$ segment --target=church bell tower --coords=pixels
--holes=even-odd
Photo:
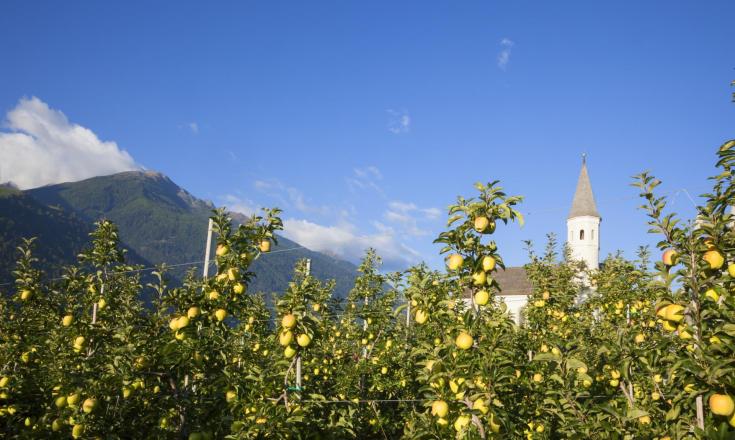
[[[586,155],[583,155],[582,164],[572,205],[567,221],[568,244],[570,248],[573,260],[583,260],[589,270],[597,270],[599,266],[599,250],[601,218],[597,210],[586,165]]]

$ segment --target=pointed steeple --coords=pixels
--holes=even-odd
[[[583,154],[582,159],[582,167],[579,176],[575,194],[570,212],[568,218],[587,216],[600,217],[600,216],[597,210],[587,169],[586,164],[586,154]]]

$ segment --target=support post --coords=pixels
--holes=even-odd
[[[299,390],[303,389],[302,388],[302,361],[300,353],[296,359],[296,385]],[[306,259],[306,277],[310,276],[311,263],[311,259]]]
[[[410,325],[411,304],[411,302],[407,297],[406,318],[406,327],[408,328]]]
[[[699,395],[696,399],[696,406],[697,424],[699,428],[703,430],[704,428],[704,417],[703,400],[701,395]]]
[[[206,280],[208,276],[209,264],[210,255],[211,249],[211,244],[213,228],[213,221],[210,217],[208,224],[207,239],[206,243],[205,256],[203,271],[203,279]]]

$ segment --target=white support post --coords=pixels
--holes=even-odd
[[[297,359],[296,366],[296,385],[299,390],[300,391],[302,387],[302,373],[301,358],[300,355]]]
[[[97,318],[98,307],[99,299],[98,300],[94,302],[92,310],[92,324],[96,324]],[[104,282],[101,286],[100,293],[100,297],[103,297],[104,293]]]
[[[697,422],[698,426],[700,429],[704,429],[704,417],[703,400],[701,395],[699,395],[696,399],[696,406]]]
[[[209,264],[210,255],[211,249],[211,244],[213,228],[213,221],[210,217],[208,224],[207,239],[206,243],[205,256],[203,271],[203,279],[206,280],[208,276]]]
[[[302,361],[300,353],[296,359],[296,385],[299,390],[303,389],[302,388]],[[306,274],[307,278],[310,274],[311,264],[311,259],[306,259]]]
[[[411,302],[407,297],[406,319],[406,327],[408,328],[410,325],[410,320],[411,306]]]

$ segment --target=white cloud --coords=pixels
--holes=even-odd
[[[501,50],[497,57],[497,64],[500,69],[506,70],[508,63],[509,63],[512,50],[513,45],[514,47],[514,42],[507,38],[503,38],[500,43]]]
[[[383,177],[381,172],[376,166],[368,166],[363,168],[357,168],[353,169],[353,176],[346,178],[346,181],[350,190],[354,191],[359,190],[371,189],[383,195],[383,191],[378,182],[382,180]]]
[[[414,236],[423,236],[429,234],[429,230],[419,227],[419,223],[423,223],[428,220],[433,220],[438,218],[441,212],[438,208],[419,208],[416,204],[397,201],[389,202],[388,208],[383,215],[386,221],[400,226],[402,233]]]
[[[195,122],[190,122],[188,125],[189,128],[192,133],[195,134],[195,135],[199,133],[199,125]]]
[[[120,149],[114,141],[102,141],[89,129],[70,122],[62,112],[51,108],[37,97],[20,99],[16,107],[8,112],[4,124],[4,131],[0,131],[0,182],[11,181],[23,189],[32,188],[48,184],[82,180],[95,176],[112,174],[141,168],[126,151]]]
[[[223,204],[229,211],[236,212],[243,214],[247,216],[250,216],[260,210],[251,200],[244,198],[232,194],[228,194],[221,197]]]
[[[354,262],[359,262],[368,248],[374,248],[382,258],[385,270],[400,270],[419,262],[421,258],[420,254],[398,240],[393,229],[376,222],[377,233],[371,234],[358,234],[352,225],[348,223],[332,226],[325,226],[301,219],[287,219],[284,223],[284,236],[310,249]]]
[[[405,109],[400,111],[392,109],[387,109],[386,111],[390,116],[388,126],[389,131],[395,134],[400,134],[409,132],[411,127],[411,118],[409,114]]]
[[[278,200],[285,207],[292,207],[302,212],[323,215],[328,215],[333,211],[330,207],[322,205],[323,206],[314,205],[307,201],[302,192],[295,187],[291,187],[276,179],[268,180],[257,180],[253,183],[256,189]]]

